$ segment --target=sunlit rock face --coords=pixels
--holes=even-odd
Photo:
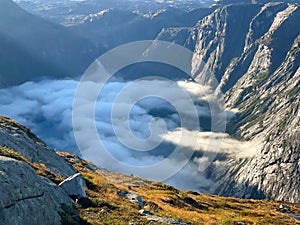
[[[225,94],[227,108],[238,112],[235,118],[228,127],[228,132],[244,140],[259,140],[263,141],[263,147],[255,157],[243,160],[229,160],[228,169],[224,174],[220,173],[218,177],[220,184],[216,192],[225,195],[232,195],[240,197],[269,198],[299,202],[299,187],[300,183],[298,178],[299,170],[299,132],[300,128],[299,107],[299,88],[300,72],[299,68],[300,58],[299,53],[300,29],[297,24],[300,18],[300,10],[297,4],[275,3],[255,4],[233,5],[221,7],[198,23],[198,38],[195,48],[195,53],[192,63],[195,80],[210,83]],[[213,85],[210,74],[214,74],[219,83]],[[203,68],[208,69],[211,73],[207,73]],[[200,65],[203,60],[205,65]]]
[[[228,133],[242,140],[262,142],[263,146],[253,158],[243,159],[229,159],[225,170],[215,169],[214,179],[219,183],[219,187],[214,191],[219,194],[250,198],[269,198],[299,202],[299,180],[297,176],[299,172],[299,101],[300,59],[299,55],[300,29],[297,24],[300,18],[300,10],[298,4],[259,1],[255,3],[250,3],[227,5],[217,8],[213,13],[201,20],[191,29],[180,28],[164,30],[158,37],[163,40],[172,40],[193,50],[192,71],[195,81],[212,85],[219,92],[224,93],[227,109],[236,113],[236,117],[228,124]],[[213,82],[212,75],[218,82]]]

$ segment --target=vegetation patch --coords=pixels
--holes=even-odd
[[[35,169],[37,174],[42,176],[46,177],[51,180],[55,183],[58,184],[64,180],[61,176],[53,172],[48,168],[47,168],[45,164],[41,163],[34,163],[30,162],[27,158],[20,153],[14,150],[4,146],[0,146],[0,155],[15,159],[24,162],[30,166]]]
[[[37,143],[41,144],[46,147],[47,145],[42,141],[26,127],[9,118],[2,116],[0,116],[0,125],[5,126],[10,125],[14,127],[16,127],[26,133],[28,136],[30,138]]]
[[[28,164],[31,164],[29,160],[28,160],[21,154],[20,153],[9,148],[4,146],[0,146],[0,155],[3,156],[15,159],[21,161],[22,161]]]
[[[61,207],[62,211],[60,212],[59,213],[61,217],[61,224],[64,225],[89,225],[91,224],[81,218],[78,214],[78,211],[75,206],[71,205],[62,204]]]

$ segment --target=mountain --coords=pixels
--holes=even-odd
[[[36,79],[49,76],[56,77],[77,76],[83,72],[92,60],[90,52],[94,50],[94,45],[87,40],[67,30],[62,26],[54,24],[26,12],[11,0],[2,0],[0,3],[0,46],[1,50],[0,57],[0,79],[1,77],[0,87],[11,85],[19,84],[25,81]]]
[[[0,116],[0,189],[1,193],[0,200],[0,223],[8,225],[23,224],[29,224],[33,225],[40,224],[49,225],[70,224],[74,225],[121,224],[177,224],[181,225],[194,224],[289,224],[299,224],[300,204],[285,203],[270,201],[246,200],[201,194],[190,191],[180,191],[171,186],[153,181],[144,180],[134,176],[128,176],[107,171],[70,153],[56,152],[48,147],[27,128],[10,119]]]
[[[300,202],[299,187],[300,183],[296,176],[299,172],[299,134],[300,130],[299,113],[299,102],[300,70],[299,47],[300,30],[297,24],[300,18],[299,4],[292,4],[273,2],[263,4],[233,4],[220,7],[191,28],[173,28],[165,29],[157,36],[157,40],[173,41],[195,51],[192,62],[194,79],[201,83],[208,83],[225,95],[226,109],[236,112],[236,116],[228,125],[228,133],[243,141],[252,141],[262,143],[263,147],[259,149],[255,157],[242,160],[233,158],[228,159],[226,169],[215,171],[215,175],[209,175],[219,184],[214,192],[223,195],[250,198],[268,198],[296,202]],[[218,83],[214,83],[212,77],[217,79]]]
[[[165,40],[181,44],[194,51],[192,62],[193,79],[198,82],[209,84],[219,92],[224,93],[227,111],[236,113],[229,122],[227,132],[233,137],[243,142],[258,143],[259,147],[249,156],[242,158],[220,155],[216,159],[215,163],[223,162],[223,169],[215,168],[213,164],[207,172],[207,177],[217,184],[214,193],[227,196],[264,199],[268,198],[293,202],[300,202],[299,161],[300,130],[299,107],[299,71],[300,28],[298,24],[300,17],[299,3],[286,2],[244,1],[226,1],[215,8],[186,11],[170,8],[147,15],[116,9],[89,15],[83,19],[79,25],[66,28],[49,22],[25,12],[9,0],[0,2],[0,43],[2,51],[0,66],[1,85],[17,84],[24,81],[40,78],[45,75],[57,77],[78,74],[90,60],[98,54],[119,44],[142,39],[151,39],[156,36],[156,40]],[[21,151],[13,146],[14,140],[4,146]],[[152,67],[160,72],[162,67]],[[4,144],[10,139],[3,138]],[[20,152],[26,156],[27,152]]]
[[[222,195],[251,198],[268,198],[296,202],[300,201],[299,164],[300,123],[299,112],[300,60],[299,56],[300,46],[300,28],[298,24],[300,17],[299,4],[292,4],[272,2],[264,4],[232,4],[218,8],[211,14],[203,19],[189,30],[179,29],[169,29],[159,35],[158,39],[173,40],[183,44],[195,51],[192,63],[194,80],[207,83],[224,93],[227,109],[238,113],[230,122],[228,126],[228,133],[243,141],[252,141],[263,144],[261,149],[257,149],[255,156],[241,160],[242,159],[228,158],[226,169],[216,171],[212,177],[219,184],[215,192]],[[212,77],[215,77],[218,83],[214,83]]]
[[[213,11],[207,8],[192,10],[187,12],[181,9],[173,8],[169,8],[150,13],[141,13],[118,9],[108,9],[92,14],[91,13],[79,20],[77,24],[68,27],[53,23],[25,11],[19,6],[11,0],[0,1],[0,45],[1,49],[0,58],[0,87],[5,87],[20,84],[27,81],[38,80],[49,77],[53,78],[74,77],[81,75],[94,60],[106,51],[119,45],[133,41],[154,39],[159,32],[165,27],[182,26],[191,26],[205,16]]]
[[[124,10],[122,11],[136,12],[140,14],[147,14],[152,13],[169,8],[180,9],[185,11],[189,11],[198,8],[208,8],[215,1],[211,0],[201,1],[191,0],[175,1],[135,0],[116,0],[112,1],[108,0],[96,0],[74,1],[57,0],[53,1],[35,0],[15,0],[20,6],[30,13],[38,15],[48,20],[58,23],[67,25],[71,25],[79,22],[83,18],[91,14],[95,14],[101,11],[109,9]]]
[[[0,46],[2,50],[0,54],[0,87],[16,85],[27,81],[38,80],[47,77],[57,78],[68,77],[77,77],[82,74],[93,61],[106,51],[121,44],[134,41],[154,39],[159,32],[164,28],[176,26],[191,26],[205,16],[212,12],[212,9],[205,8],[187,11],[175,8],[168,8],[156,11],[152,13],[145,13],[133,12],[129,10],[113,9],[109,9],[84,16],[78,23],[67,27],[46,20],[25,11],[11,0],[0,1]]]
[[[107,9],[94,14],[91,14],[82,19],[79,24],[69,27],[70,30],[84,35],[88,39],[92,40],[96,46],[102,46],[101,48],[107,50],[125,43],[142,40],[152,40],[160,33],[162,29],[172,27],[190,27],[192,26],[204,17],[210,14],[214,9],[206,8],[195,9],[187,12],[181,9],[173,8],[168,7],[154,12],[145,14],[121,9]]]

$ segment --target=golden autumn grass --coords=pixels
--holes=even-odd
[[[55,173],[48,169],[46,165],[42,163],[34,163],[29,161],[28,159],[18,152],[13,150],[9,148],[4,146],[0,146],[0,155],[15,159],[26,163],[31,166],[35,170],[37,174],[48,178],[54,182],[54,183],[58,184],[64,180],[61,176]]]
[[[137,224],[161,224],[148,221],[138,214],[139,207],[123,198],[118,196],[116,190],[122,190],[139,194],[142,198],[145,204],[145,208],[150,211],[155,215],[177,219],[191,224],[220,225],[233,225],[237,222],[243,222],[247,224],[260,225],[268,224],[289,225],[300,224],[300,222],[286,215],[278,210],[281,203],[290,206],[290,213],[300,215],[300,205],[266,200],[258,200],[231,198],[205,194],[200,194],[189,191],[180,191],[168,185],[162,183],[145,180],[132,176],[128,176],[103,170],[91,170],[91,164],[83,160],[79,162],[73,159],[76,156],[66,153],[57,153],[66,158],[82,175],[87,182],[87,193],[90,204],[86,207],[79,206],[79,210],[82,217],[91,224],[128,224],[133,221]]]
[[[139,194],[142,198],[145,204],[145,209],[149,210],[155,215],[163,217],[167,217],[183,221],[190,224],[221,225],[233,225],[239,221],[247,224],[260,225],[268,224],[281,225],[285,225],[300,224],[300,222],[286,215],[278,210],[281,203],[290,206],[290,213],[300,215],[300,205],[266,200],[258,200],[231,198],[205,194],[201,194],[189,191],[181,191],[162,183],[146,180],[133,176],[128,176],[118,173],[114,173],[99,169],[89,162],[80,159],[75,155],[67,153],[58,152],[56,153],[65,158],[73,167],[81,173],[87,184],[87,198],[78,201],[76,206],[84,223],[76,223],[79,224],[89,224],[98,225],[103,224],[126,225],[132,222],[138,225],[155,224],[163,224],[161,223],[149,221],[138,213],[139,206],[117,195],[117,190],[122,190]],[[25,162],[35,169],[37,174],[47,177],[56,183],[62,182],[63,178],[52,172],[42,163],[32,163],[19,153],[6,147],[0,147],[0,155],[17,159]]]

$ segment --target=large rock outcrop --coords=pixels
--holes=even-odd
[[[86,188],[86,184],[82,177],[81,177],[80,173],[77,173],[69,177],[59,184],[60,187],[65,190],[66,193],[70,196],[78,198],[82,198],[86,197],[86,194],[84,189]]]
[[[4,146],[14,150],[14,151],[18,152],[26,158],[33,163],[42,163],[46,165],[48,169],[64,178],[66,178],[76,173],[73,167],[68,164],[63,158],[57,155],[53,149],[51,149],[31,132],[29,129],[21,125],[16,122],[4,117],[0,117],[0,146]]]
[[[38,138],[27,128],[10,119],[0,116],[0,211],[0,224],[12,225],[21,224],[40,225],[38,224],[53,225],[57,225],[62,224],[67,221],[72,221],[77,225],[81,221],[74,206],[74,202],[62,188],[57,185],[58,182],[77,172],[63,157],[58,155]],[[75,215],[75,219],[71,218]]]
[[[23,224],[38,225],[42,224],[47,225],[57,225],[61,224],[61,216],[64,212],[63,205],[72,205],[72,201],[64,191],[56,185],[46,178],[39,176],[35,173],[34,169],[25,163],[11,158],[0,156],[0,182],[1,186],[0,205],[0,224],[10,225]]]

